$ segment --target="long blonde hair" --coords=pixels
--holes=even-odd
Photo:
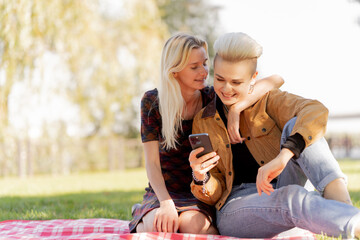
[[[173,75],[173,73],[179,72],[184,69],[188,61],[192,49],[197,49],[202,47],[207,51],[208,50],[206,42],[200,38],[183,33],[178,33],[170,38],[165,44],[162,52],[161,67],[161,77],[159,91],[159,109],[162,120],[162,128],[161,132],[164,140],[162,143],[166,150],[173,148],[176,148],[178,132],[183,130],[182,127],[182,119],[183,109],[185,105],[185,102],[182,96],[180,85]]]

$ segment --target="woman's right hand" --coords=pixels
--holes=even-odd
[[[204,150],[204,149],[205,148],[201,147],[191,151],[191,152],[189,156],[189,161],[194,175],[197,179],[201,181],[205,179],[206,177],[207,172],[208,172],[217,165],[218,161],[220,157],[216,152],[212,152],[198,158],[196,156]]]
[[[154,219],[154,229],[158,232],[164,232],[175,233],[178,231],[179,225],[179,220],[178,213],[176,209],[175,205],[172,199],[167,199],[169,200],[164,200],[160,202],[160,206],[157,210]]]

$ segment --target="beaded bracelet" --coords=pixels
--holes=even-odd
[[[197,183],[202,183],[202,191],[205,195],[206,193],[205,185],[206,183],[209,179],[209,174],[207,171],[206,176],[204,180],[200,180],[196,178],[196,175],[195,177],[193,170],[192,172],[192,176],[196,184]]]

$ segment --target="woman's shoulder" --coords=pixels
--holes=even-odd
[[[145,92],[142,98],[141,102],[142,108],[148,109],[152,109],[156,108],[157,110],[158,106],[158,91],[155,87],[155,89],[149,90]]]
[[[158,92],[157,88],[154,88],[154,89],[146,91],[144,94],[143,99],[147,98],[146,99],[156,100],[158,97]]]
[[[158,100],[158,92],[157,88],[154,88],[154,89],[146,91],[143,96],[142,98],[142,102],[148,102],[152,103],[157,104]]]

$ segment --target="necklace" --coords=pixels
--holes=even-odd
[[[227,119],[229,110],[228,108],[224,103],[223,105],[223,106],[224,111],[225,109],[224,114]]]
[[[229,112],[228,108],[224,103],[223,105],[226,112],[227,114]]]

